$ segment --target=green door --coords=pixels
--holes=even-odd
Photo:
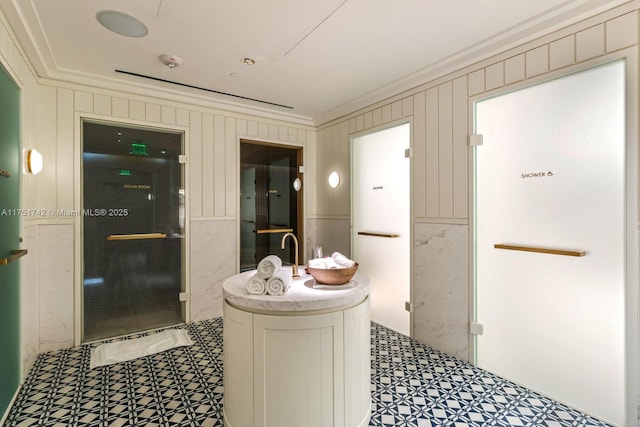
[[[2,289],[2,296],[0,300],[0,324],[3,330],[2,334],[3,340],[0,350],[0,416],[5,412],[20,383],[20,311],[19,260],[4,264],[13,251],[20,248],[19,226],[20,190],[20,94],[18,88],[0,66],[0,210],[0,285]]]

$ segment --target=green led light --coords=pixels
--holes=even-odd
[[[146,144],[138,143],[131,143],[131,150],[130,154],[134,155],[143,156],[147,156],[148,154],[147,149],[147,145]]]
[[[130,170],[122,169],[121,171],[120,169],[118,175],[121,176],[132,176],[132,174]]]

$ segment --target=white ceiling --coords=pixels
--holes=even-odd
[[[620,0],[239,0],[1,0],[0,5],[39,74],[45,77],[90,84],[98,79],[120,86],[156,87],[168,93],[179,91],[233,108],[268,110],[284,114],[294,120],[319,124],[425,82],[445,72],[470,63],[540,34],[625,2]],[[129,14],[143,22],[149,29],[147,37],[131,38],[110,32],[97,22],[96,15],[101,10],[115,10]],[[177,55],[185,61],[179,68],[169,69],[158,58],[163,54]],[[195,89],[121,73],[115,69],[211,90]],[[255,59],[255,66],[240,63],[245,56]]]

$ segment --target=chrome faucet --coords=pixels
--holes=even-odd
[[[289,232],[283,236],[281,243],[281,249],[285,249],[285,242],[288,236],[292,237],[294,241],[295,257],[295,261],[293,266],[292,267],[292,277],[299,277],[298,270],[298,241],[296,237],[293,233]]]

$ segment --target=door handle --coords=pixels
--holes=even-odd
[[[21,249],[17,250],[12,250],[10,256],[6,258],[0,259],[0,265],[6,265],[27,254],[28,250],[24,249]]]
[[[284,233],[293,232],[293,229],[259,229],[255,231],[257,234],[261,234],[280,233]]]
[[[513,250],[520,251],[542,253],[548,254],[568,256],[581,257],[586,255],[586,251],[574,250],[562,250],[547,248],[532,247],[515,245],[501,244],[495,244],[493,248],[500,249]]]
[[[130,240],[156,239],[163,239],[168,236],[164,233],[141,233],[137,234],[116,234],[107,236],[107,240],[111,241]]]
[[[361,231],[357,233],[358,235],[369,236],[387,238],[397,238],[401,235],[397,234],[391,233],[385,233],[369,232]]]

